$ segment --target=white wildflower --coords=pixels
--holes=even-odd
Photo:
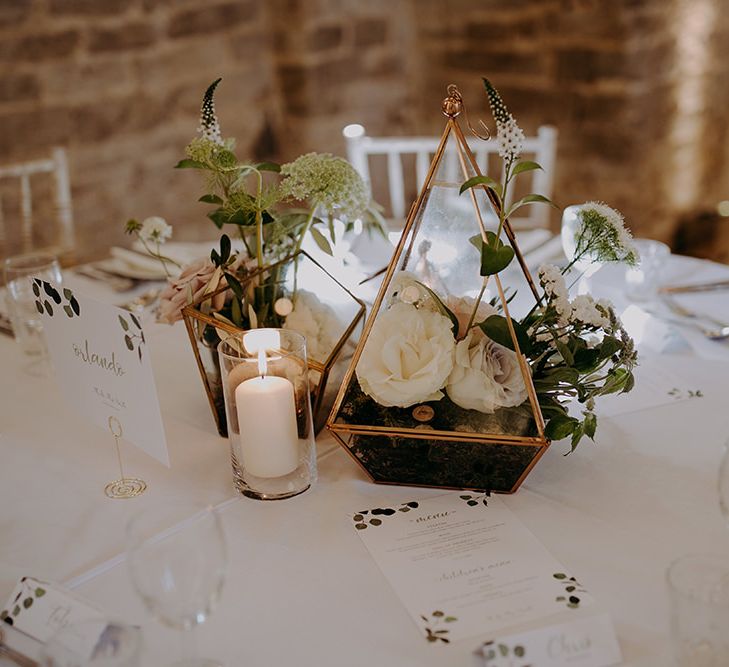
[[[497,126],[497,139],[499,146],[499,156],[511,162],[519,157],[523,148],[524,134],[513,116],[507,109],[498,92],[487,79],[483,79],[492,113]]]
[[[541,265],[538,271],[538,277],[548,300],[563,320],[568,317],[571,310],[568,293],[568,289],[563,276],[559,268],[553,265]]]
[[[524,132],[517,124],[513,116],[509,115],[507,122],[497,122],[497,140],[499,144],[499,156],[508,160],[513,160],[519,157],[523,148],[524,136]]]
[[[598,328],[602,327],[609,326],[609,319],[601,312],[593,298],[589,295],[579,295],[572,301],[571,306],[570,320],[593,326]]]
[[[577,216],[579,225],[575,233],[575,257],[583,256],[597,262],[625,262],[630,265],[636,264],[640,256],[634,244],[630,231],[626,228],[624,219],[621,213],[601,202],[588,202],[578,207]]]
[[[152,216],[147,218],[143,221],[139,230],[139,237],[145,242],[153,242],[161,244],[168,240],[172,235],[172,227],[162,218],[158,216]]]
[[[202,138],[220,146],[224,144],[221,134],[220,127],[215,111],[214,104],[214,91],[221,79],[216,79],[208,88],[204,96],[201,111],[200,125],[198,129],[202,136]]]

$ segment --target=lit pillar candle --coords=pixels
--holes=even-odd
[[[244,337],[244,343],[249,352],[258,354],[258,376],[244,381],[235,388],[235,395],[240,433],[242,464],[247,473],[258,477],[269,478],[284,476],[294,471],[299,466],[299,444],[293,384],[286,378],[267,375],[266,349],[281,347],[278,332],[259,330],[251,332]],[[265,336],[279,338],[279,341],[269,340]]]

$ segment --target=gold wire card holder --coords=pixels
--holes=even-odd
[[[305,331],[312,407],[316,431],[323,427],[355,345],[349,340],[363,324],[366,307],[364,303],[305,251],[301,250],[292,255],[253,272],[240,280],[243,292],[247,294],[262,286],[269,291],[264,296],[273,307],[275,293],[285,296],[296,309],[297,298],[316,301],[319,318],[316,331]],[[230,336],[239,336],[245,329],[215,317],[213,313],[206,311],[206,305],[215,296],[230,289],[225,286],[184,307],[182,311],[187,331],[219,434],[225,438],[228,434],[223,389],[217,347],[220,342]],[[290,328],[299,330],[298,324]],[[282,321],[271,326],[281,326]]]
[[[120,475],[119,479],[110,482],[105,486],[104,491],[105,495],[112,499],[127,499],[136,497],[140,495],[146,490],[147,486],[146,482],[136,477],[126,477],[123,468],[119,440],[123,436],[123,431],[121,423],[115,416],[109,416],[108,421],[109,429],[115,441],[115,448]]]
[[[499,202],[487,186],[474,187],[460,197],[460,185],[482,173],[456,118],[465,110],[458,88],[450,85],[441,109],[448,120],[417,199],[411,207],[402,234],[327,422],[327,428],[374,482],[509,493],[515,492],[550,444],[545,435],[545,424],[526,358],[522,353],[510,313],[509,286],[499,274],[481,276],[474,238],[486,243],[499,218]],[[397,327],[396,315],[414,312],[409,304],[458,302],[466,293],[476,306],[489,294],[506,321],[514,357],[514,382],[519,383],[520,404],[492,410],[465,409],[442,391],[439,398],[391,402],[374,400],[369,377],[365,383],[365,362],[377,356],[374,346],[386,348],[394,340],[384,329],[384,316]],[[518,277],[520,296],[537,303],[539,296],[507,218],[502,229],[517,261],[510,275]],[[455,331],[460,331],[461,322],[454,322]],[[376,325],[385,333],[378,336]],[[478,139],[489,138],[475,133]]]

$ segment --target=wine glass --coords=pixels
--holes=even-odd
[[[590,254],[586,253],[575,260],[577,249],[577,234],[581,224],[578,214],[582,207],[578,205],[572,205],[565,208],[563,212],[561,228],[561,240],[564,254],[571,265],[571,269],[575,271],[580,282],[579,293],[584,293],[587,289],[588,279],[601,268],[602,263],[595,260]]]
[[[49,375],[48,352],[46,342],[43,332],[42,317],[39,312],[37,303],[53,303],[49,295],[39,291],[40,299],[34,292],[39,289],[32,280],[37,278],[53,283],[57,286],[62,285],[62,276],[59,262],[55,256],[47,252],[38,252],[6,258],[4,262],[4,277],[6,284],[6,300],[14,336],[22,351],[32,363],[27,370],[36,375]]]
[[[729,523],[729,439],[724,445],[724,450],[720,464],[718,480],[719,503],[721,511],[728,525]]]
[[[220,663],[211,660],[198,658],[192,640],[193,630],[209,616],[222,591],[227,561],[225,538],[220,519],[216,511],[210,508],[196,511],[183,521],[179,521],[180,506],[145,510],[130,521],[127,528],[127,560],[133,585],[147,608],[162,624],[182,631],[185,660],[173,663],[174,667],[221,667]]]

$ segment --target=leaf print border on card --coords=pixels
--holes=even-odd
[[[423,622],[423,629],[426,634],[426,640],[431,643],[441,642],[445,644],[449,644],[451,640],[447,636],[450,630],[442,626],[443,623],[449,624],[458,621],[457,617],[450,615],[446,615],[443,611],[437,610],[431,613],[429,617],[425,615],[419,616]]]
[[[383,521],[386,517],[394,516],[399,512],[404,513],[408,512],[419,507],[418,501],[411,501],[400,504],[398,507],[377,508],[361,511],[352,516],[356,530],[363,530],[369,527],[376,527],[382,525]]]
[[[68,318],[72,318],[75,316],[80,316],[80,306],[72,291],[68,288],[62,288],[63,296],[66,302],[65,305],[58,290],[49,282],[34,277],[32,288],[36,298],[35,302],[36,308],[41,315],[45,313],[50,317],[54,317],[54,309],[53,304],[63,309]]]
[[[136,350],[140,363],[142,362],[142,346],[147,344],[144,335],[139,319],[133,312],[129,311],[128,315],[134,327],[130,324],[124,316],[119,313],[118,320],[124,333],[124,341],[127,349],[132,352]]]
[[[589,593],[578,581],[575,577],[560,572],[553,574],[554,579],[563,584],[565,595],[556,596],[555,601],[559,603],[564,603],[569,609],[578,609],[583,600],[577,593]]]
[[[41,586],[34,587],[30,584],[28,576],[21,579],[21,589],[16,595],[10,608],[0,611],[0,621],[12,626],[15,621],[14,619],[21,614],[24,609],[29,609],[33,604],[35,600],[43,597],[46,593],[46,589]]]

